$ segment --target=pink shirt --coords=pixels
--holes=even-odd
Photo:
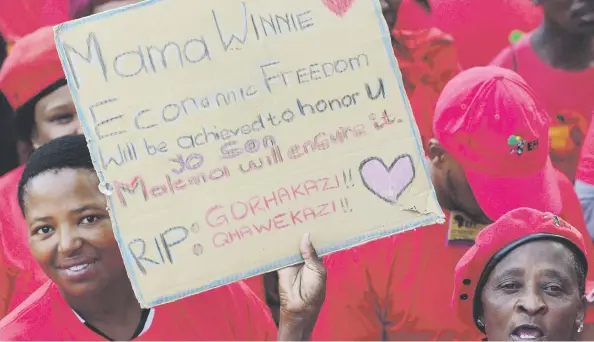
[[[263,341],[276,339],[277,330],[264,304],[241,281],[170,303],[155,307],[154,312],[149,318],[144,330],[135,340],[144,341],[179,341],[202,340],[208,341],[221,340]],[[19,307],[0,322],[0,340],[51,340],[66,341],[70,340],[89,341],[106,340],[84,325],[62,297],[58,288],[53,282],[47,281]]]
[[[1,288],[0,298],[5,301],[7,311],[0,313],[0,317],[11,311],[25,300],[41,285],[46,281],[47,277],[40,268],[29,250],[27,225],[19,207],[17,195],[18,186],[24,167],[24,165],[0,177],[0,251],[4,266],[0,270],[0,281],[6,280],[9,286]]]

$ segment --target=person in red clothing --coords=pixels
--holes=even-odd
[[[36,149],[55,138],[65,135],[82,133],[74,105],[68,89],[62,67],[56,50],[51,26],[40,29],[21,39],[15,44],[0,70],[0,89],[5,95],[16,114],[14,119],[19,137]],[[28,248],[26,226],[17,202],[17,185],[24,167],[19,167],[0,178],[0,249],[7,267],[0,272],[6,272],[10,286],[8,293],[0,294],[9,304],[7,309],[11,310],[23,301],[47,279],[32,258]],[[0,317],[4,316],[7,312],[0,312]]]
[[[397,28],[397,19],[402,16],[400,9],[403,0],[381,0],[383,15],[391,31],[392,37],[392,43],[402,76],[405,89],[410,102],[416,123],[425,147],[432,134],[432,119],[436,101],[442,89],[449,80],[460,71],[456,52],[451,36],[447,35],[435,28],[425,28],[414,30],[404,30]],[[414,0],[414,5],[418,10],[427,12],[431,10],[428,0]]]
[[[587,234],[577,197],[570,182],[552,166],[548,151],[548,131],[550,120],[523,79],[512,71],[496,67],[478,67],[464,71],[452,79],[444,89],[437,104],[434,120],[434,136],[427,150],[432,179],[438,199],[446,214],[446,222],[403,233],[329,256],[324,259],[328,272],[328,294],[313,335],[316,340],[475,340],[484,337],[475,328],[467,326],[454,315],[449,316],[453,274],[456,263],[474,242],[476,236],[484,227],[512,209],[526,207],[552,212],[563,217],[577,227],[583,235]],[[585,246],[592,257],[592,243]],[[340,329],[333,328],[339,323]]]
[[[34,152],[28,161],[19,184],[18,200],[28,224],[29,243],[32,254],[50,280],[0,322],[0,340],[271,340],[277,338],[276,328],[264,304],[241,281],[151,309],[142,309],[136,299],[113,231],[105,197],[99,190],[99,180],[95,172],[85,137],[81,135],[68,135],[49,142]],[[300,244],[300,251],[306,263],[285,268],[278,272],[281,301],[281,319],[277,337],[281,340],[300,340],[309,338],[325,295],[325,269],[306,233]]]
[[[456,265],[452,298],[452,304],[461,320],[475,326],[492,341],[517,340],[575,341],[583,330],[586,311],[585,278],[588,268],[586,242],[578,231],[556,215],[521,207],[506,214],[478,234],[475,245],[469,249]]]
[[[502,49],[516,42],[527,32],[532,31],[542,22],[542,10],[533,4],[531,0],[511,0],[489,1],[463,0],[428,0],[431,8],[431,13],[422,10],[415,5],[413,0],[402,0],[401,13],[401,18],[398,22],[398,28],[404,30],[416,30],[434,27],[452,36],[457,46],[459,62],[464,69],[488,64]]]
[[[550,136],[551,140],[551,155],[554,165],[566,174],[570,180],[574,180],[582,144],[591,121],[594,104],[591,89],[594,89],[594,3],[589,0],[538,0],[545,14],[542,24],[515,45],[505,49],[493,60],[491,64],[511,69],[520,74],[535,91],[537,95],[544,103],[552,121]]]

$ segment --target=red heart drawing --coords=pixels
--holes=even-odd
[[[325,6],[337,15],[341,17],[345,15],[348,12],[355,0],[322,0]]]

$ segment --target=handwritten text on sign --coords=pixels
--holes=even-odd
[[[439,220],[442,214],[434,198],[399,77],[378,1],[370,0],[339,2],[327,0],[226,0],[148,0],[139,5],[66,24],[56,28],[56,41],[104,190],[109,198],[114,227],[137,297],[143,306],[156,305],[300,261],[297,244],[302,233],[309,232],[322,255]]]

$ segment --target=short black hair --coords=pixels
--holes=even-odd
[[[91,156],[87,146],[87,142],[84,135],[68,135],[53,140],[43,145],[32,154],[28,160],[18,186],[18,199],[21,210],[24,215],[25,209],[25,204],[26,188],[29,182],[34,178],[47,172],[65,169],[82,169],[95,171]]]

